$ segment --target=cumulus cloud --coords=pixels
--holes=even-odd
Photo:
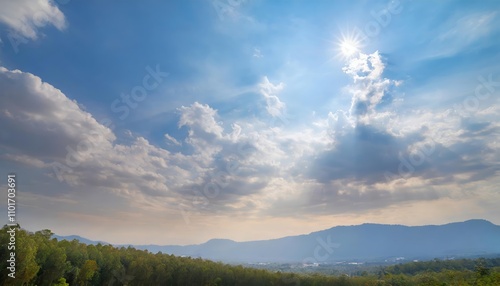
[[[196,140],[202,140],[208,144],[212,142],[214,143],[223,138],[223,127],[216,121],[217,111],[206,104],[201,104],[197,102],[189,106],[182,106],[179,110],[181,113],[180,119],[178,124],[179,128],[186,126],[188,129],[188,136],[186,139],[188,143],[194,144]]]
[[[69,99],[59,90],[44,82],[38,77],[32,74],[0,67],[0,84],[2,92],[0,99],[0,120],[2,127],[0,131],[0,145],[13,151],[45,160],[63,159],[67,153],[66,146],[77,146],[80,142],[91,141],[93,145],[103,148],[110,148],[112,143],[116,138],[110,129],[98,123],[88,112],[82,111],[76,102]]]
[[[145,138],[137,137],[131,145],[116,144],[116,135],[108,128],[95,120],[92,115],[82,110],[77,103],[49,84],[44,82],[37,76],[16,70],[12,71],[0,67],[0,86],[3,92],[0,98],[0,120],[1,124],[0,145],[7,159],[35,167],[45,168],[48,174],[74,187],[84,186],[90,189],[107,190],[123,196],[135,196],[144,199],[148,196],[171,196],[170,189],[192,181],[189,169],[196,169],[196,159],[188,159],[181,154],[172,154],[166,150],[153,146]]]
[[[383,77],[384,65],[379,53],[361,54],[357,57],[351,59],[342,70],[353,79],[353,84],[348,87],[352,100],[349,112],[342,111],[330,112],[326,119],[315,121],[315,127],[326,129],[324,133],[329,139],[309,157],[303,159],[293,172],[302,175],[302,184],[295,187],[304,191],[294,196],[287,196],[277,201],[273,213],[286,213],[287,209],[299,208],[308,213],[334,213],[384,207],[399,202],[417,200],[432,200],[449,196],[453,197],[460,196],[460,183],[485,180],[494,176],[498,171],[498,150],[493,149],[489,142],[497,132],[497,123],[493,125],[491,117],[474,114],[474,120],[451,109],[437,112],[424,109],[417,109],[401,114],[391,102],[390,94],[401,82]],[[433,188],[438,186],[445,186],[446,191]]]
[[[55,185],[61,178],[70,189],[86,189],[88,193],[99,192],[124,198],[138,209],[161,212],[181,209],[183,214],[219,213],[224,215],[273,216],[335,214],[346,212],[360,212],[408,201],[436,200],[444,196],[453,196],[456,183],[484,179],[496,175],[499,152],[485,140],[493,134],[498,134],[499,125],[488,120],[489,113],[474,119],[422,111],[396,116],[394,110],[381,110],[380,105],[396,82],[383,77],[384,66],[378,52],[353,59],[343,71],[354,79],[350,88],[352,99],[351,111],[332,111],[324,118],[299,130],[291,128],[270,126],[266,120],[257,118],[225,121],[212,106],[198,102],[178,108],[178,127],[186,131],[187,137],[178,139],[164,133],[166,142],[179,148],[174,152],[156,146],[143,137],[134,137],[131,143],[119,143],[114,132],[96,120],[60,91],[33,74],[0,68],[0,87],[3,92],[0,98],[0,149],[5,159],[45,171],[52,176]],[[285,84],[272,84],[266,77],[258,86],[267,103],[266,109],[272,117],[283,115],[285,104],[277,97]],[[447,191],[437,190],[431,186],[446,186]],[[66,187],[58,187],[60,193],[67,193]],[[357,105],[364,105],[367,109],[360,111]]]
[[[261,94],[263,95],[265,99],[267,104],[266,109],[271,116],[276,117],[282,116],[285,108],[285,104],[279,99],[278,95],[280,91],[284,89],[284,84],[280,83],[276,85],[271,83],[266,75],[259,85]]]
[[[378,51],[371,54],[366,54],[360,53],[358,57],[352,58],[343,69],[346,74],[352,77],[355,84],[348,89],[352,95],[352,101],[349,113],[352,118],[357,122],[365,124],[369,123],[371,118],[373,118],[377,112],[376,109],[384,99],[387,100],[387,94],[391,86],[399,85],[399,81],[390,80],[383,77],[383,72],[385,67]]]
[[[66,27],[66,21],[64,15],[51,0],[22,0],[16,1],[0,0],[0,5],[2,8],[0,11],[0,22],[2,22],[8,26],[15,32],[24,37],[31,39],[37,39],[37,29],[48,25],[54,25],[57,29],[62,30]]]
[[[400,160],[407,152],[407,146],[420,139],[416,131],[403,137],[394,136],[393,131],[388,130],[386,122],[395,114],[391,111],[382,111],[378,108],[386,98],[390,88],[400,83],[383,77],[384,64],[378,51],[371,54],[359,53],[358,57],[350,58],[343,71],[353,79],[353,84],[347,88],[352,97],[349,113],[341,110],[329,113],[326,120],[318,124],[325,127],[331,143],[322,150],[318,150],[313,159],[309,162],[308,177],[313,178],[319,182],[329,184],[333,181],[347,179],[368,184],[386,180],[384,174],[388,172],[397,172]]]
[[[192,152],[172,152],[154,145],[142,137],[137,137],[129,144],[118,144],[114,132],[94,119],[92,115],[82,110],[77,103],[49,84],[44,82],[37,76],[17,70],[12,71],[0,67],[0,86],[3,92],[0,98],[0,148],[5,159],[43,170],[53,178],[53,183],[57,185],[59,180],[64,184],[58,188],[61,193],[67,192],[64,185],[78,189],[85,188],[89,192],[105,192],[127,198],[132,202],[150,210],[166,210],[175,208],[181,204],[193,209],[197,207],[193,195],[212,200],[208,211],[217,208],[229,210],[246,196],[257,193],[266,185],[269,177],[274,171],[274,167],[269,167],[260,159],[267,150],[265,145],[257,147],[252,143],[260,135],[248,124],[248,132],[235,122],[227,133],[218,119],[217,111],[206,104],[196,103],[180,108],[179,128],[187,128],[188,134],[185,141]],[[167,134],[164,138],[180,146],[179,141]]]

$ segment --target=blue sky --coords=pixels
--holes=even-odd
[[[498,1],[328,1],[272,1],[250,0],[156,1],[119,3],[95,1],[0,1],[0,169],[4,175],[14,171],[19,178],[18,220],[27,229],[48,228],[59,234],[74,234],[115,243],[189,244],[217,237],[238,240],[264,239],[304,233],[333,226],[372,222],[416,225],[484,218],[500,225],[498,182],[499,163],[500,19]]]

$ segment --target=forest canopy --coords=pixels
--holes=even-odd
[[[378,271],[371,273],[363,272],[356,276],[341,275],[305,274],[288,273],[230,265],[198,258],[182,257],[159,253],[154,254],[145,250],[138,250],[132,247],[115,247],[111,245],[87,245],[75,240],[69,241],[52,238],[53,234],[50,230],[32,232],[16,227],[15,258],[15,279],[9,276],[9,258],[12,251],[8,248],[10,236],[8,232],[12,227],[4,226],[0,235],[1,276],[0,281],[1,285],[124,285],[200,285],[204,286],[227,285],[292,285],[296,286],[317,285],[466,285],[500,285],[500,259],[463,260],[451,261],[435,261],[402,264],[382,268]]]

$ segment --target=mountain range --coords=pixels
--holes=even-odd
[[[306,264],[339,262],[344,261],[381,261],[389,259],[414,259],[423,260],[441,258],[493,255],[500,255],[500,227],[488,221],[476,219],[462,222],[451,223],[442,225],[409,226],[397,225],[375,224],[368,223],[360,225],[346,226],[338,226],[304,235],[290,236],[276,239],[240,242],[224,239],[212,239],[203,244],[182,246],[176,245],[132,245],[133,247],[154,252],[159,252],[182,256],[200,257],[206,259],[231,263],[301,263]],[[104,243],[89,240],[76,236],[55,236],[59,239],[76,239],[88,244]]]

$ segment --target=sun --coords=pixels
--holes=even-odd
[[[362,37],[364,36],[358,32],[347,29],[338,29],[340,30],[337,34],[332,37],[332,40],[327,40],[329,49],[330,57],[327,61],[336,61],[345,62],[349,61],[354,58],[356,58],[361,54],[366,43],[366,37]]]
[[[337,38],[336,47],[337,53],[336,57],[343,58],[341,59],[347,60],[353,57],[356,57],[361,52],[363,44],[362,38],[355,33],[341,33],[341,37]]]
[[[359,50],[359,47],[357,42],[352,39],[343,39],[341,43],[340,44],[340,50],[343,56],[348,57],[350,57],[356,54]]]

